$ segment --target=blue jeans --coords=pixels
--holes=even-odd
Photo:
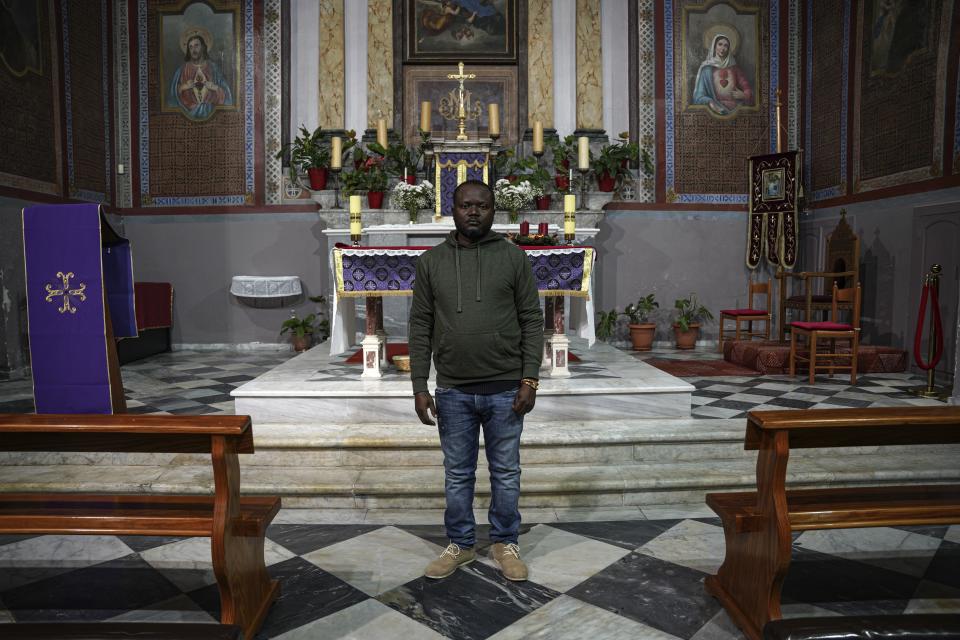
[[[462,547],[473,547],[476,541],[473,503],[479,447],[479,433],[482,425],[492,493],[488,517],[491,526],[490,537],[493,542],[517,543],[521,519],[519,509],[520,475],[519,443],[524,419],[511,409],[517,390],[488,395],[478,395],[465,393],[458,390],[437,387],[435,395],[441,446],[444,457],[446,510],[445,525],[448,539]]]

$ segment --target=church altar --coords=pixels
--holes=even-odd
[[[337,244],[330,253],[330,266],[335,284],[331,325],[330,354],[339,354],[349,349],[356,334],[356,299],[362,297],[367,301],[367,324],[364,348],[376,362],[368,362],[368,355],[364,355],[364,375],[379,377],[381,367],[386,365],[385,335],[382,326],[382,301],[384,297],[412,295],[417,257],[431,247],[413,245],[356,247]],[[576,336],[586,339],[589,347],[595,342],[593,287],[593,266],[596,258],[594,248],[586,246],[522,246],[530,260],[540,293],[546,300],[545,326],[548,337],[545,356],[553,377],[569,376],[564,306],[556,298],[570,299],[569,323]],[[450,225],[410,225],[409,228],[433,226],[449,231]]]

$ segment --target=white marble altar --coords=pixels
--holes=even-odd
[[[364,228],[362,246],[432,246],[440,243],[454,227],[452,218],[446,217],[439,222],[401,225],[395,224],[374,225]],[[334,294],[331,298],[331,335],[328,346],[331,356],[342,353],[358,342],[357,327],[357,306],[355,298],[340,298]],[[591,347],[595,340],[594,281],[591,277],[589,296],[584,298],[570,297],[561,298],[566,308],[565,315],[574,334],[585,339]],[[392,336],[404,336],[409,300],[405,297],[391,297],[383,300],[385,318],[392,317]],[[322,231],[328,237],[328,254],[330,262],[330,291],[336,291],[336,285],[333,279],[332,249],[338,243],[348,244],[350,240],[349,229],[335,228]],[[577,228],[574,242],[587,245],[600,231],[597,227]],[[514,224],[494,224],[493,230],[501,233],[514,232],[518,226]],[[564,232],[562,226],[548,225],[548,231],[561,237]]]
[[[365,423],[410,422],[412,392],[409,374],[397,372],[391,365],[378,379],[360,379],[361,364],[344,364],[345,355],[331,355],[325,345],[319,345],[232,391],[237,414],[250,414],[255,424],[310,424],[335,418],[337,423],[361,424]],[[628,416],[632,418],[689,418],[693,386],[604,343],[597,343],[589,347],[584,339],[571,336],[571,351],[581,360],[570,363],[571,378],[543,378],[538,394],[537,417],[539,421],[614,420]]]

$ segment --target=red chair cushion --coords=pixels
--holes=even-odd
[[[791,322],[790,326],[805,330],[839,331],[845,331],[853,329],[852,325],[844,323],[826,322],[810,322],[798,321],[796,322]]]
[[[753,309],[729,309],[727,310],[721,310],[720,314],[735,316],[751,316],[766,315],[769,313],[765,310]]]

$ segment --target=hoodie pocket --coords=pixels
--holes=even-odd
[[[510,346],[513,340],[499,332],[473,333],[456,333],[448,332],[441,337],[436,362],[438,371],[448,376],[461,379],[480,379],[494,377],[520,368],[520,352]]]

